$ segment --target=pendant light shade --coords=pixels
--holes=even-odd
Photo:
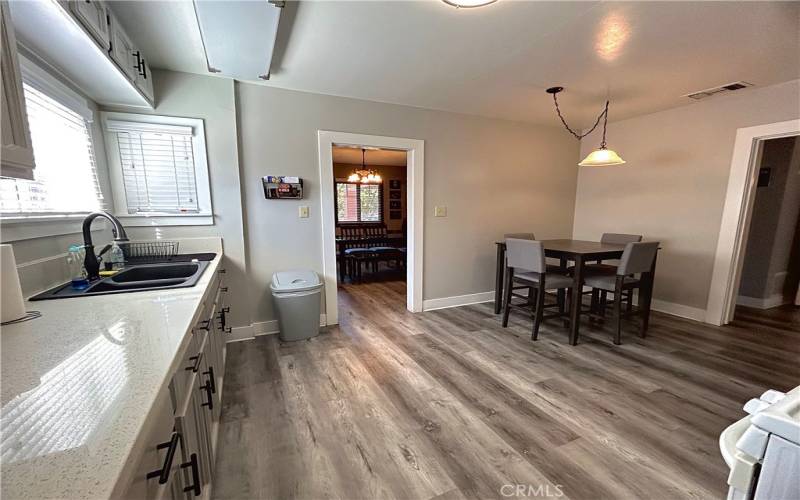
[[[593,151],[577,165],[581,166],[595,166],[597,167],[621,165],[627,163],[614,151],[606,148],[606,138],[609,102],[610,101],[606,101],[604,110],[597,118],[596,122],[589,130],[579,134],[570,127],[562,115],[559,107],[556,95],[565,89],[559,86],[549,88],[545,91],[552,95],[556,111],[559,118],[564,126],[572,135],[581,140],[593,132],[598,126],[602,118],[602,140],[599,148]]]
[[[615,151],[605,148],[601,148],[591,152],[586,158],[579,162],[578,166],[593,166],[597,167],[621,165],[626,163]]]

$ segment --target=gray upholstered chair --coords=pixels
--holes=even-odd
[[[561,274],[547,272],[544,249],[540,241],[512,238],[507,238],[506,243],[507,277],[504,299],[503,327],[507,327],[510,311],[512,307],[524,309],[530,311],[534,319],[531,339],[537,340],[539,328],[543,319],[545,291],[550,290],[572,290],[574,283],[571,277]],[[529,289],[528,297],[519,295],[513,293],[515,283]],[[514,304],[512,298],[526,299],[523,304]],[[553,316],[563,316],[559,313]]]
[[[535,240],[536,238],[534,233],[529,233],[523,232],[521,233],[508,233],[504,234],[504,239],[508,239],[510,238],[514,239]]]
[[[599,290],[603,292],[612,292],[614,296],[613,308],[615,321],[613,340],[614,344],[620,344],[623,294],[642,287],[641,274],[650,272],[659,247],[659,242],[632,242],[627,244],[615,274],[603,274],[587,275],[584,280],[585,285],[590,286],[594,290]],[[644,331],[643,326],[639,334],[643,336]],[[593,294],[594,301],[597,294]],[[603,303],[602,310],[606,309]],[[633,313],[629,310],[628,315]]]
[[[640,242],[642,239],[642,235],[627,234],[621,233],[603,233],[600,239],[601,243],[610,244],[623,245],[634,242]],[[612,275],[616,274],[617,268],[617,264],[613,263],[605,263],[601,261],[584,265],[584,271],[585,275],[598,274],[605,274]],[[632,292],[628,291],[626,294],[626,307],[627,311],[632,311]],[[596,295],[601,292],[594,291],[594,292],[584,292],[593,294],[592,301],[594,305],[598,303]]]

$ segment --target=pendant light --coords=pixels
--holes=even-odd
[[[348,182],[367,184],[365,183],[381,183],[383,178],[373,170],[366,167],[365,158],[365,153],[366,149],[362,147],[362,161],[361,168],[351,173],[348,178]]]
[[[498,0],[442,0],[447,4],[457,8],[469,8],[480,7],[491,4]]]
[[[610,166],[621,165],[626,163],[615,151],[607,148],[606,141],[606,135],[609,101],[606,101],[604,111],[598,116],[594,125],[585,133],[579,134],[571,129],[563,117],[560,111],[556,95],[560,92],[564,90],[563,87],[551,87],[545,91],[553,96],[554,103],[558,116],[565,127],[573,136],[580,140],[592,133],[599,125],[601,118],[603,119],[603,130],[601,143],[599,148],[591,152],[588,156],[578,163],[579,166]]]

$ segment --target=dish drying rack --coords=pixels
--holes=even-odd
[[[179,243],[176,241],[150,241],[146,242],[130,242],[118,243],[123,252],[126,262],[134,263],[144,261],[167,260],[178,254]]]

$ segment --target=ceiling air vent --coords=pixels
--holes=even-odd
[[[695,92],[683,96],[696,100],[700,100],[724,92],[734,91],[753,86],[753,84],[741,81],[738,81],[720,86]]]

